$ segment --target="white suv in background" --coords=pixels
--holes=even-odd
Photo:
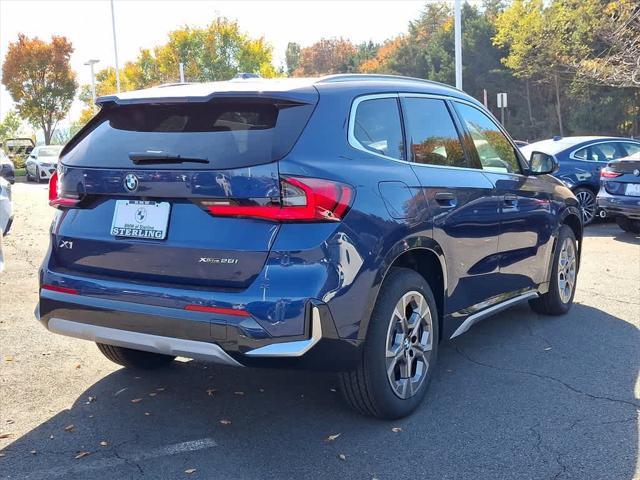
[[[49,180],[52,174],[56,171],[59,155],[63,148],[63,145],[47,145],[34,148],[25,162],[26,176],[27,181],[34,180],[38,182]]]

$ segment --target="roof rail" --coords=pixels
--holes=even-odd
[[[382,74],[333,74],[320,77],[317,81],[317,83],[330,83],[354,81],[396,81],[401,80],[422,83],[441,85],[451,88],[456,88],[454,87],[443,83],[430,80],[406,76],[402,76]]]

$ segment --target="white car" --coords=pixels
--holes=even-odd
[[[7,234],[11,226],[13,218],[11,195],[11,187],[10,183],[0,176],[0,272],[4,269],[3,242],[2,237]]]
[[[44,181],[48,181],[52,174],[56,171],[59,155],[64,146],[61,145],[48,145],[44,146],[39,146],[34,148],[29,155],[25,164],[27,182],[34,180],[38,182]]]

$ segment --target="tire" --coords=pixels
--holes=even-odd
[[[616,221],[619,227],[623,230],[630,233],[639,234],[640,232],[640,221],[636,220],[632,220],[626,217],[616,216]]]
[[[573,192],[578,199],[581,211],[583,223],[585,226],[591,223],[594,219],[598,210],[596,202],[596,194],[591,190],[587,188],[578,188]]]
[[[28,167],[25,166],[25,170],[26,182],[31,182],[32,180],[32,178],[30,174],[29,175]]]
[[[578,253],[575,236],[571,228],[566,225],[562,225],[558,237],[554,254],[552,271],[549,288],[548,292],[529,302],[531,307],[535,312],[547,315],[562,315],[567,313],[571,308],[575,294],[578,269]],[[564,282],[560,277],[564,277]],[[561,256],[563,259],[561,263]]]
[[[339,383],[346,402],[355,410],[365,415],[386,419],[396,419],[409,415],[420,405],[427,391],[437,359],[439,334],[437,306],[432,291],[424,278],[413,270],[405,268],[392,268],[385,279],[372,314],[360,364],[354,371],[339,373]],[[404,321],[396,314],[397,306],[405,299],[405,312],[413,311],[410,321],[414,319],[413,324]],[[391,355],[393,351],[397,352],[395,356]],[[408,330],[409,336],[404,336]]]
[[[39,167],[36,167],[36,177],[35,181],[38,183],[42,183],[42,180],[40,175],[40,171]]]
[[[174,360],[175,356],[166,355],[142,351],[121,347],[104,344],[100,343],[96,343],[100,351],[110,360],[115,363],[123,366],[127,368],[140,369],[156,369],[166,366]]]

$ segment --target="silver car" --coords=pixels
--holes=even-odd
[[[11,195],[11,187],[10,183],[0,176],[0,273],[4,267],[3,238],[9,231],[12,223],[13,217]]]
[[[61,145],[47,145],[34,148],[29,155],[25,163],[26,177],[27,181],[31,181],[34,180],[38,182],[44,181],[48,181],[53,173],[56,171],[59,155],[64,146]]]

